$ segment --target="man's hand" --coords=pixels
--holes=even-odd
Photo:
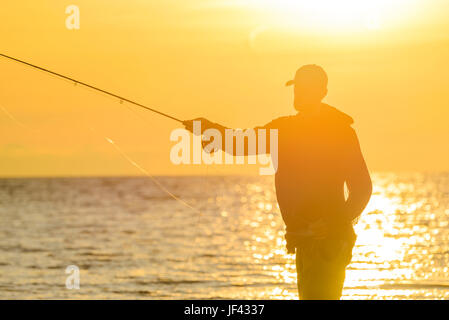
[[[193,133],[193,122],[196,121],[200,121],[201,123],[201,130],[200,134],[203,134],[204,131],[211,128],[216,128],[220,125],[218,125],[204,118],[199,117],[195,119],[183,121],[183,125],[184,125],[186,129]],[[212,150],[207,150],[205,149],[206,147],[209,143],[209,141],[202,140],[201,143],[204,150],[209,153],[213,153],[218,150],[210,149]]]
[[[296,248],[295,243],[297,242],[293,239],[297,236],[315,239],[316,240],[320,240],[325,239],[328,234],[329,230],[328,225],[321,217],[320,219],[315,221],[308,225],[308,227],[299,231],[293,232],[286,232],[286,245],[288,254],[294,254]]]
[[[200,121],[201,123],[201,132],[210,128],[214,128],[216,125],[216,124],[210,121],[205,118],[200,117],[200,118],[193,119],[191,120],[187,120],[183,121],[183,125],[185,126],[185,130],[186,129],[193,133],[193,122],[196,121]]]

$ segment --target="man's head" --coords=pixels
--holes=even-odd
[[[300,109],[319,105],[327,93],[327,89],[328,77],[324,70],[319,66],[312,64],[310,65],[305,65],[298,69],[293,80],[287,81],[286,86],[294,85],[294,108],[299,111]]]

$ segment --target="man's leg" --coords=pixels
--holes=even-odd
[[[334,240],[325,240],[321,241],[312,241],[297,248],[296,261],[298,280],[298,289],[300,300],[337,300],[341,298],[345,277],[345,269],[352,257],[352,249],[354,244],[352,241]]]

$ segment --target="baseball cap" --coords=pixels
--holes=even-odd
[[[294,79],[287,81],[285,85],[289,86],[293,85],[297,83],[306,83],[310,85],[327,86],[328,78],[326,73],[323,68],[317,65],[313,64],[308,64],[310,65],[305,65],[301,67],[296,71]]]

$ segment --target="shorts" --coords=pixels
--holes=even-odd
[[[338,237],[332,237],[321,240],[316,240],[308,238],[304,239],[295,243],[296,253],[297,282],[299,297],[302,300],[337,300],[341,298],[345,277],[345,271],[352,258],[352,251],[356,240],[356,236],[352,228],[342,236]]]

